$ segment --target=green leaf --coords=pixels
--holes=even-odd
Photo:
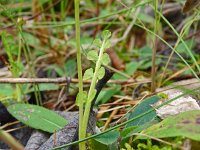
[[[104,53],[102,57],[102,64],[104,65],[108,65],[110,62],[110,58],[108,54],[106,53]]]
[[[138,18],[142,21],[146,23],[148,23],[153,24],[154,20],[155,19],[151,16],[147,14],[141,12],[141,13],[138,14]]]
[[[40,83],[42,84],[38,84],[39,90],[40,91],[49,91],[58,90],[59,89],[59,85],[51,83]],[[33,86],[31,89],[26,92],[28,93],[32,92],[37,91],[37,88],[36,90]]]
[[[88,60],[97,61],[98,59],[98,55],[97,51],[93,50],[91,52],[90,50],[87,54],[87,58]]]
[[[124,76],[118,73],[114,73],[113,77],[111,77],[115,80],[125,80],[123,81],[127,80],[127,77]]]
[[[140,64],[138,68],[141,69],[147,69],[151,67],[152,65],[152,60],[149,58],[145,59],[144,58],[141,62],[140,60]],[[163,61],[159,58],[157,58],[156,61],[156,65],[158,65]]]
[[[98,71],[97,76],[99,80],[103,78],[105,74],[105,70],[104,67],[101,67]]]
[[[92,102],[95,96],[97,91],[95,90],[97,89],[94,89],[89,100],[91,102]]]
[[[19,76],[22,71],[23,73],[24,68],[25,68],[22,62],[18,61],[20,62],[15,61],[13,62],[11,62],[12,69],[13,71],[13,75]]]
[[[116,142],[120,135],[121,134],[117,131],[111,131],[109,132],[108,132],[95,138],[95,140],[103,144],[108,145],[113,143]]]
[[[120,145],[123,147],[125,143],[128,143],[130,139],[130,136],[134,135],[132,134],[134,133],[138,133],[144,130],[145,129],[146,129],[151,126],[161,121],[161,119],[157,117],[151,121],[146,123],[139,126],[132,126],[125,128],[124,129],[121,133],[121,138],[122,136],[121,140]]]
[[[122,137],[131,137],[129,136],[133,133],[137,133],[140,132],[149,127],[161,121],[161,119],[157,117],[154,118],[154,119],[148,122],[138,126],[132,126],[125,128],[124,129],[121,134]]]
[[[117,141],[111,144],[107,145],[97,141],[96,139],[90,139],[89,142],[89,149],[92,150],[118,150],[118,145]]]
[[[119,92],[120,92],[121,88],[121,86],[119,85],[113,85],[112,87],[105,89],[102,90],[99,95],[96,101],[96,105],[99,104],[103,104],[107,102],[113,95]]]
[[[13,36],[12,35],[5,32],[2,32],[1,35],[2,40],[4,47],[9,59],[10,62],[12,58],[13,60],[12,56],[13,57],[12,55],[18,55],[19,48],[18,47],[17,41],[15,41]]]
[[[138,126],[131,126],[129,127],[124,129],[121,134],[122,137],[125,137],[130,134],[133,130],[137,129]]]
[[[153,56],[152,55],[152,49],[149,47],[145,46],[146,47],[142,47],[141,50],[140,48],[138,53],[140,58],[149,57]]]
[[[131,62],[127,64],[125,70],[128,75],[133,75],[135,71],[136,71],[139,66],[139,63],[137,62]]]
[[[10,113],[17,119],[23,123],[33,128],[42,130],[50,133],[54,133],[56,129],[57,130],[62,129],[67,123],[67,121],[65,119],[54,112],[47,109],[43,107],[35,105],[27,104],[15,104],[8,107],[9,114]]]
[[[168,95],[165,93],[158,93],[157,95],[163,99],[168,99]]]
[[[56,73],[60,76],[65,76],[65,72],[64,71],[60,66],[56,65],[50,65],[47,69],[48,74],[51,74],[52,70],[55,70]],[[52,69],[52,68],[53,68],[54,69]]]
[[[87,99],[87,92],[85,91],[83,91],[83,95],[81,97],[79,92],[76,97],[76,102],[75,102],[77,106],[80,106],[80,101],[84,101],[82,102],[85,103]]]
[[[154,125],[143,131],[143,133],[157,138],[163,138],[181,136],[186,137],[191,139],[194,140],[200,141],[200,110],[191,110],[193,111],[189,111],[181,113],[175,116],[172,116],[167,118],[161,122],[155,125]],[[140,138],[146,138],[144,137],[137,137]]]
[[[153,108],[149,105],[156,103],[159,99],[160,101],[160,97],[158,96],[153,96],[148,98],[147,98],[143,100],[140,104],[138,104],[130,114],[128,118],[129,120],[145,112],[150,110],[151,109]],[[126,129],[127,128],[131,126],[140,126],[153,120],[157,117],[156,112],[155,110],[151,112],[139,118],[138,118],[131,122],[126,125]]]
[[[65,68],[66,75],[69,77],[74,77],[76,74],[77,73],[76,68],[77,64],[76,66],[76,60],[74,59],[71,59],[67,60],[67,61],[64,66]]]
[[[84,80],[88,80],[92,78],[94,73],[93,72],[93,68],[89,68],[91,69],[87,69],[84,74],[83,79]]]
[[[104,30],[102,34],[102,38],[106,40],[111,37],[111,32],[108,30]]]
[[[95,39],[93,43],[94,45],[100,48],[102,44],[102,41],[99,39]]]
[[[4,98],[5,97],[13,96],[15,91],[11,84],[0,84],[0,90],[1,88],[0,93],[0,99]]]
[[[27,43],[27,44],[34,45],[39,45],[40,44],[40,40],[36,37],[38,36],[33,36],[33,35],[27,32],[22,32],[23,36]]]
[[[101,143],[99,142],[94,139],[90,139],[88,143],[89,145],[89,149],[92,150],[110,150],[109,146]]]
[[[190,56],[188,52],[187,54],[187,50],[185,46],[181,41],[176,48],[176,51],[183,55],[186,55],[188,58]],[[185,44],[192,49],[196,44],[194,40],[189,40],[185,41]]]
[[[80,41],[81,45],[86,45],[84,44],[92,43],[94,39],[92,38],[94,37],[89,36],[91,35],[86,34],[82,36],[81,37]],[[74,18],[67,17],[65,18],[69,18],[68,19],[64,21],[70,22],[74,22],[75,21]],[[68,30],[69,30],[69,29],[68,28]]]
[[[105,43],[104,48],[106,49],[111,47],[111,43],[110,40],[107,40]]]

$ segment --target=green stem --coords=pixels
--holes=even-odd
[[[152,61],[151,76],[152,80],[151,85],[151,91],[152,93],[155,92],[156,86],[156,57],[157,45],[156,47],[157,43],[157,39],[155,35],[153,41],[154,46],[153,44]],[[154,31],[156,34],[158,29],[159,23],[159,17],[156,11],[155,11],[155,20],[156,18]],[[158,8],[158,0],[155,0],[154,2],[154,6],[155,10],[159,9]]]
[[[30,47],[29,46],[26,40],[26,39],[23,34],[23,30],[22,25],[18,24],[17,23],[17,28],[20,35],[21,42],[23,43],[23,48],[25,57],[29,67],[28,70],[29,68],[29,72],[31,77],[35,77],[36,76],[35,74],[35,70],[33,60],[31,53]],[[42,105],[42,101],[40,93],[39,86],[37,84],[33,84],[34,92],[35,98],[36,96],[36,101],[37,105]]]
[[[103,40],[102,46],[101,46],[98,59],[96,64],[95,69],[94,75],[92,79],[91,84],[88,95],[88,98],[87,98],[85,110],[83,118],[83,127],[82,131],[84,135],[84,139],[86,136],[86,131],[89,117],[90,113],[91,106],[93,93],[95,90],[95,86],[97,81],[98,73],[99,70],[101,66],[102,58],[104,52],[105,46],[105,42],[107,41]]]
[[[75,0],[75,22],[76,34],[76,38],[77,54],[77,64],[78,72],[79,88],[79,96],[82,97],[83,93],[83,89],[82,72],[81,59],[80,38],[80,27],[79,8],[80,0]],[[84,135],[82,131],[83,117],[83,101],[80,100],[79,107],[79,140],[85,137],[84,136]],[[84,150],[86,149],[85,144],[84,142],[80,143],[79,144],[79,148],[80,150]]]

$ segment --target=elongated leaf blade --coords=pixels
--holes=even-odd
[[[54,112],[40,106],[28,104],[15,104],[8,107],[9,114],[10,113],[17,119],[23,123],[33,128],[42,130],[48,132],[52,133],[56,130],[62,129],[67,123],[67,119],[66,121],[65,119]]]
[[[143,131],[143,133],[157,138],[163,138],[181,136],[186,137],[195,140],[200,141],[200,110],[191,110],[193,111],[189,111],[181,113],[175,116],[172,116],[167,118],[161,122],[152,126],[147,129]],[[144,137],[137,137],[140,138],[146,138]]]
[[[157,101],[161,99],[160,98],[159,96],[154,96],[147,98],[143,100],[140,104],[138,104],[130,114],[128,119],[130,120],[131,119],[145,112],[150,110],[151,108],[152,110],[151,104],[153,104],[157,102]],[[144,116],[134,120],[134,121],[131,122],[126,125],[126,129],[128,127],[135,126],[139,126],[144,125],[144,124],[154,120],[155,119],[157,115],[156,116],[156,111],[152,111],[152,112],[145,115]]]

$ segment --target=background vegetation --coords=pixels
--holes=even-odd
[[[192,4],[197,6],[198,2],[188,1],[184,8],[185,1],[181,0],[134,0],[82,0],[80,3],[80,48],[82,56],[82,72],[85,73],[87,69],[95,67],[95,53],[88,58],[88,54],[91,50],[95,50],[99,43],[95,39],[101,38],[103,31],[108,30],[112,33],[109,48],[101,43],[99,47],[103,47],[111,60],[105,58],[102,64],[114,72],[114,74],[106,87],[102,90],[95,103],[95,107],[98,107],[97,120],[97,126],[103,131],[111,127],[112,132],[109,132],[95,141],[90,140],[90,147],[96,149],[98,144],[105,147],[103,149],[113,149],[116,145],[123,149],[182,149],[186,138],[190,139],[195,135],[190,136],[177,134],[171,138],[167,134],[162,137],[144,139],[140,138],[132,140],[137,134],[153,124],[160,121],[155,112],[149,105],[154,103],[167,95],[157,95],[156,89],[184,79],[199,78],[200,71],[199,18],[199,13],[198,9],[191,6]],[[27,103],[41,105],[52,110],[73,111],[77,111],[78,107],[75,102],[80,86],[78,81],[76,54],[77,50],[77,40],[75,26],[75,17],[74,1],[67,0],[0,0],[0,32],[1,36],[0,43],[0,77],[2,78],[0,86],[0,100],[6,107],[16,103]],[[92,74],[84,75],[83,90],[88,91],[91,81]],[[4,80],[11,77],[14,78],[21,78],[23,83],[12,81],[18,84],[11,84],[12,80]],[[43,78],[41,85],[31,81],[31,79]],[[199,98],[198,92],[188,91],[193,94],[195,98]],[[198,129],[197,139],[191,139],[199,141],[198,135],[200,134]],[[103,72],[97,74],[103,77]],[[173,118],[167,121],[168,125]],[[163,137],[167,139],[162,140],[158,139]],[[43,83],[46,79],[49,83]],[[120,137],[118,131],[122,131]],[[108,137],[114,137],[107,141]],[[30,79],[26,82],[24,78]],[[132,109],[138,104],[136,109]],[[121,142],[116,143],[116,139]],[[151,99],[150,103],[146,100]],[[185,13],[182,11],[183,6]],[[92,93],[89,97],[93,97]],[[128,120],[128,123],[123,121]]]

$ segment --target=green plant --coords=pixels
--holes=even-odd
[[[5,32],[2,32],[1,35],[2,41],[5,48],[6,53],[8,57],[9,66],[8,66],[12,74],[12,77],[19,77],[21,73],[23,70],[23,64],[21,62],[21,51],[20,46],[17,45],[15,41],[13,36]],[[16,92],[17,98],[16,98],[19,103],[21,100],[22,95],[21,86],[18,84],[16,84]]]
[[[161,148],[160,146],[152,144],[152,140],[151,139],[147,139],[147,144],[141,143],[140,142],[137,146],[137,150],[172,150],[171,146],[165,146]]]
[[[13,12],[2,5],[0,3],[0,9],[2,9],[6,17],[7,16],[10,20],[11,18],[12,23],[17,27],[18,39],[19,44],[18,45],[18,49],[17,53],[16,53],[16,49],[14,50],[16,54],[17,56],[17,60],[15,60],[13,59],[13,55],[11,51],[16,43],[12,43],[14,42],[14,40],[10,40],[6,38],[4,38],[5,48],[9,57],[9,59],[11,67],[15,67],[11,71],[14,77],[18,77],[19,76],[19,69],[23,69],[22,68],[21,57],[22,52],[24,52],[24,54],[26,61],[28,65],[29,76],[34,77],[35,77],[35,70],[33,60],[33,56],[31,55],[31,51],[29,46],[23,33],[23,27],[24,21],[22,18],[18,18],[17,20],[14,19],[14,15]],[[35,92],[38,91],[39,91],[39,89],[38,85],[34,84],[33,83],[35,98],[36,96],[36,101],[38,105],[42,104],[41,96],[39,92]],[[22,101],[21,98],[21,87],[18,85],[16,85],[17,93],[17,99],[18,101]],[[12,65],[16,63],[17,61],[17,67]],[[3,38],[5,36],[7,36],[3,34]],[[20,66],[19,68],[19,64],[21,64]],[[21,71],[23,70],[20,70]]]
[[[107,65],[110,63],[110,59],[107,53],[104,53],[105,49],[108,48],[109,48],[110,44],[109,37],[110,39],[111,34],[108,30],[104,30],[102,34],[102,40],[98,39],[97,38],[94,42],[94,44],[98,49],[99,47],[99,51],[93,50],[89,51],[87,54],[87,59],[96,62],[95,69],[91,68],[87,69],[84,74],[83,78],[84,80],[88,80],[91,79],[91,84],[88,93],[85,91],[82,93],[85,95],[81,96],[80,97],[80,92],[77,97],[77,102],[78,106],[82,105],[82,103],[85,103],[85,109],[83,115],[83,119],[81,123],[80,121],[81,126],[81,130],[80,132],[84,135],[81,135],[81,138],[85,138],[86,134],[86,131],[89,117],[92,101],[94,98],[96,94],[96,91],[95,86],[98,80],[102,79],[105,73],[105,70],[103,66],[101,65]]]
[[[94,44],[99,48],[99,52],[98,52],[94,50],[88,52],[87,54],[87,58],[92,61],[96,62],[95,69],[93,72],[93,68],[90,68],[85,71],[83,78],[85,80],[92,79],[88,94],[86,93],[88,92],[83,91],[82,70],[81,64],[81,60],[80,39],[80,28],[79,9],[79,5],[80,1],[79,0],[75,0],[75,10],[76,30],[76,36],[77,56],[77,66],[78,70],[79,86],[79,92],[77,96],[77,100],[76,102],[79,107],[79,140],[82,139],[86,138],[86,131],[90,112],[92,101],[96,95],[96,91],[95,87],[97,80],[98,80],[104,77],[105,71],[104,67],[101,66],[103,65],[107,65],[110,63],[110,59],[107,53],[104,53],[105,49],[110,47],[110,43],[109,39],[111,35],[111,33],[107,30],[105,30],[102,34],[102,41],[99,39],[95,39]],[[80,143],[79,146],[80,150],[85,150],[85,143]],[[84,105],[85,103],[85,109],[83,112]]]

